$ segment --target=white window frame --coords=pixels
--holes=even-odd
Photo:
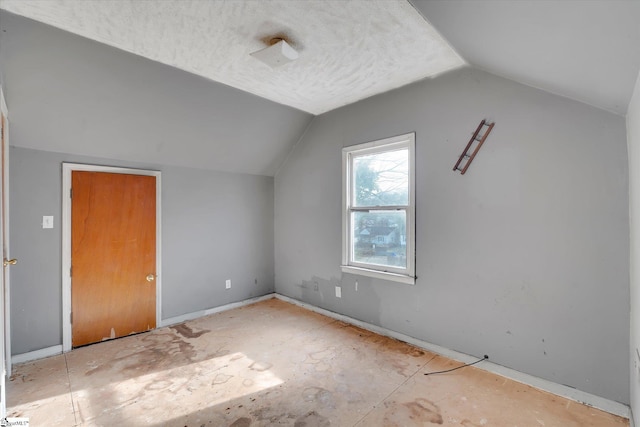
[[[415,132],[343,148],[342,153],[342,253],[342,272],[366,276],[408,284],[415,285],[415,136]],[[354,207],[352,193],[353,178],[352,174],[354,157],[397,150],[407,148],[409,153],[409,198],[408,205],[399,207],[381,207],[373,210],[397,210],[401,209],[406,211],[406,252],[407,264],[405,269],[357,262],[353,261],[352,229],[351,212],[363,209]]]

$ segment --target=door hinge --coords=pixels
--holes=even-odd
[[[73,312],[70,312],[70,322],[72,325],[73,321]]]
[[[70,269],[70,277],[72,277],[72,271],[73,271],[71,266]]]
[[[71,187],[70,192],[70,198],[73,198],[73,190]]]

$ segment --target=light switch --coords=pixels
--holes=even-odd
[[[42,228],[45,229],[50,229],[54,228],[53,221],[54,216],[43,216],[42,224]]]

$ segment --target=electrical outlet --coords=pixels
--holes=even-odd
[[[229,279],[227,279],[225,283],[226,289],[230,289],[231,287],[231,280]]]
[[[319,290],[319,286],[317,282],[314,282],[314,291],[318,291]]]
[[[355,290],[357,293],[358,289],[358,282],[356,279],[355,284]]]
[[[336,296],[337,298],[341,298],[341,287],[337,286],[336,285],[335,290]]]

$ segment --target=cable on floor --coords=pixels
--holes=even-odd
[[[424,376],[429,375],[439,374],[451,372],[459,369],[477,364],[481,362],[489,359],[489,355],[484,355],[484,357],[472,363],[465,364],[448,370],[425,373],[424,372]]]

